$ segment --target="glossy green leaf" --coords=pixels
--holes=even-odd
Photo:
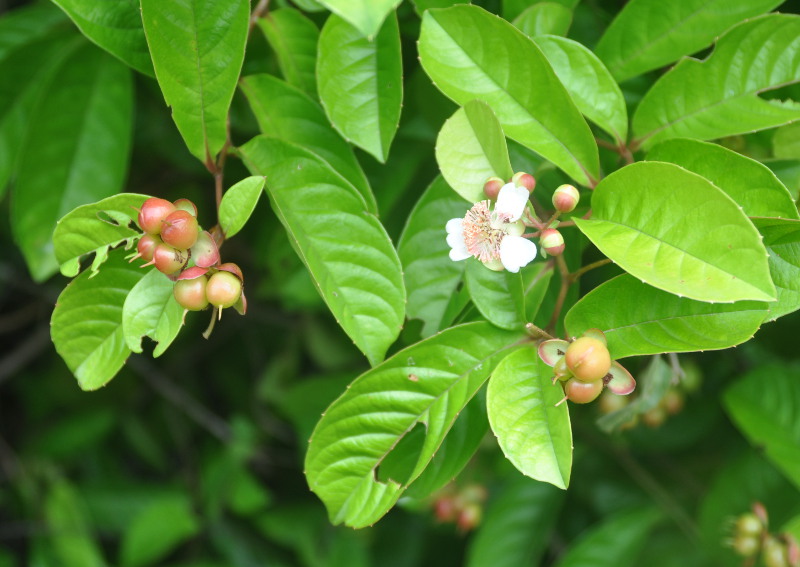
[[[406,310],[408,319],[420,319],[423,323],[422,336],[427,337],[439,331],[445,326],[442,321],[449,301],[455,292],[464,271],[465,262],[455,262],[450,259],[444,226],[452,218],[462,218],[466,212],[467,206],[441,177],[437,177],[426,190],[409,215],[406,225],[398,242],[398,254],[403,266],[404,278],[408,294]]]
[[[122,188],[126,173],[132,126],[132,85],[130,71],[120,63],[92,45],[87,43],[71,53],[54,75],[50,87],[39,99],[31,121],[27,124],[28,134],[19,160],[19,170],[12,203],[12,230],[35,280],[42,281],[58,270],[53,248],[52,236],[57,220],[76,207],[118,193]]]
[[[254,211],[265,185],[265,178],[261,176],[251,176],[236,183],[225,192],[221,201],[218,213],[219,224],[227,238],[232,237],[242,229]]]
[[[179,545],[199,532],[201,526],[193,511],[191,502],[186,494],[176,494],[162,496],[152,501],[138,514],[132,518],[122,540],[119,563],[121,567],[141,567],[154,564],[168,555]]]
[[[636,558],[647,542],[649,533],[661,518],[661,513],[649,508],[622,512],[589,529],[572,545],[556,564],[557,567],[582,567],[590,565],[594,567],[633,567],[639,564]]]
[[[538,482],[523,476],[517,476],[505,485],[497,497],[490,502],[481,526],[470,543],[467,552],[466,567],[518,567],[526,565],[538,565],[549,544],[551,533],[559,515],[559,511],[563,498],[563,493],[550,485]]]
[[[280,71],[288,83],[296,87],[311,97],[317,97],[316,72],[317,43],[319,36],[319,30],[314,22],[305,17],[301,12],[290,8],[282,8],[267,13],[264,17],[258,20],[258,24],[276,55]]]
[[[173,293],[174,283],[157,269],[150,269],[144,277],[132,288],[123,304],[122,323],[125,341],[129,349],[137,354],[142,352],[142,338],[146,335],[158,343],[153,352],[154,358],[159,356],[169,347],[182,327],[183,309],[176,301]]]
[[[131,352],[125,341],[122,325],[123,304],[128,293],[146,273],[125,261],[121,252],[111,256],[101,271],[94,277],[90,279],[90,270],[85,270],[64,289],[59,297],[51,319],[51,336],[56,349],[75,376],[82,390],[94,390],[106,384],[119,370]]]
[[[776,217],[800,219],[796,206],[787,188],[783,185],[769,168],[759,162],[716,144],[689,139],[680,138],[665,141],[655,146],[647,155],[648,160],[673,163],[704,177],[726,193],[741,206],[747,216]]]
[[[340,398],[329,407],[315,429],[305,461],[306,473],[310,487],[325,503],[332,522],[361,527],[372,524],[390,509],[406,487],[393,481],[381,482],[376,480],[376,469],[398,443],[419,423],[425,426],[425,436],[416,465],[408,478],[409,483],[422,472],[441,443],[461,410],[483,384],[498,362],[520,338],[521,334],[498,330],[487,323],[473,323],[449,329],[399,352],[382,364],[357,378]]]
[[[25,5],[11,11],[4,13],[0,21],[0,63],[18,49],[26,45],[37,42],[50,34],[54,28],[65,21],[63,14],[56,8],[48,2],[40,2]]]
[[[404,318],[405,292],[399,259],[391,241],[379,221],[367,211],[363,199],[354,187],[313,154],[295,145],[266,137],[258,136],[240,148],[246,164],[253,174],[266,176],[268,194],[273,208],[293,241],[295,249],[309,270],[320,293],[341,326],[373,365],[382,360],[389,346],[397,338]]]
[[[86,37],[134,69],[153,78],[154,72],[143,29],[138,0],[119,0],[111,2],[97,2],[93,0],[53,0],[72,20]]]
[[[619,82],[650,70],[659,68],[710,45],[715,39],[732,26],[748,18],[767,12],[781,4],[783,0],[682,0],[678,2],[665,2],[658,0],[634,0],[627,3],[602,36],[595,51]]]
[[[626,106],[621,90],[609,72],[597,56],[582,44],[566,38],[551,36],[534,37],[534,41],[544,54],[558,77],[565,87],[581,113],[608,133],[619,143],[626,141],[628,130],[628,122]]]
[[[392,18],[391,13],[402,0],[316,0],[321,4],[351,24],[366,38],[371,39],[377,35],[385,21]]]
[[[513,21],[516,18],[532,5],[537,3],[542,0],[502,0],[502,17],[509,21]],[[579,2],[579,0],[550,0],[573,10]]]
[[[422,16],[423,12],[426,10],[434,8],[444,8],[449,7],[455,4],[468,4],[472,2],[469,0],[412,0],[416,11],[419,16]]]
[[[796,160],[800,159],[800,123],[793,123],[776,129],[772,142],[773,153],[774,157],[781,159],[791,159]]]
[[[240,87],[245,94],[259,124],[259,129],[264,134],[298,144],[311,151],[324,160],[359,190],[371,211],[377,212],[377,205],[368,181],[351,148],[331,126],[318,103],[282,81],[269,75],[251,75],[240,80]]]
[[[800,384],[797,367],[774,364],[757,367],[725,390],[723,399],[726,410],[735,423],[753,445],[763,450],[769,460],[776,465],[795,486],[800,488],[800,424],[796,417],[800,412]]]
[[[43,503],[43,512],[54,556],[60,565],[79,565],[89,567],[103,567],[107,565],[102,554],[102,548],[91,532],[91,527],[85,504],[77,490],[64,480],[56,479],[50,486]]]
[[[766,319],[773,320],[800,309],[800,222],[789,220],[768,218],[764,219],[755,218],[754,222],[764,238],[763,242],[769,254],[769,263],[770,273],[777,290],[777,302],[769,304],[769,312]]]
[[[96,273],[102,263],[107,259],[109,249],[124,243],[127,249],[141,233],[134,223],[138,215],[137,211],[148,197],[144,195],[124,193],[102,199],[95,203],[79,206],[68,213],[57,222],[53,235],[55,257],[61,268],[61,273],[68,277],[74,277],[80,270],[80,260],[82,256],[95,253],[91,268],[92,274]]]
[[[599,175],[598,154],[592,133],[544,56],[531,40],[509,23],[475,6],[459,5],[447,9],[427,11],[424,16],[419,43],[420,60],[424,69],[440,90],[451,99],[462,105],[473,99],[480,99],[488,104],[496,114],[506,135],[542,155],[583,185]],[[474,40],[476,29],[481,29],[481,41]]]
[[[578,227],[602,252],[630,274],[653,286],[677,295],[708,302],[728,302],[746,300],[775,301],[775,289],[769,274],[767,255],[758,233],[736,203],[706,179],[672,164],[657,162],[638,162],[630,165],[606,177],[597,187],[592,197],[592,220],[574,218]]]
[[[497,366],[489,382],[487,394],[487,405],[490,425],[506,458],[525,475],[563,489],[569,485],[572,463],[572,433],[567,403],[557,405],[565,395],[559,383],[552,384],[552,369],[542,362],[533,348],[526,348],[510,354]]]
[[[633,130],[640,144],[646,148],[661,140],[678,137],[696,138],[707,140],[779,126],[800,119],[800,103],[789,100],[767,100],[758,96],[765,91],[798,81],[800,74],[800,15],[773,14],[747,21],[733,28],[720,38],[712,54],[702,62],[691,58],[682,60],[650,89],[641,101],[633,117]]]
[[[403,97],[401,45],[397,18],[393,15],[387,18],[374,40],[370,41],[344,19],[334,15],[326,21],[319,38],[317,61],[317,75],[320,100],[330,121],[346,139],[369,153],[382,163],[386,161],[399,121]]]
[[[729,348],[749,340],[759,328],[767,313],[769,304],[752,301],[729,303],[706,303],[678,297],[643,283],[630,275],[624,274],[602,284],[585,296],[568,312],[565,321],[569,336],[580,336],[586,329],[599,328],[605,332],[609,349],[614,359],[631,356],[672,352],[686,352]]]
[[[547,34],[558,36],[566,35],[572,22],[572,10],[557,2],[537,2],[521,13],[513,22],[516,27],[531,38]]]
[[[437,138],[435,151],[436,159],[443,177],[452,188],[469,202],[474,203],[486,199],[483,188],[488,178],[495,176],[507,181],[513,174],[503,131],[491,108],[485,103],[479,100],[472,100],[450,117],[443,125]]]
[[[190,152],[203,163],[212,162],[226,141],[228,112],[242,65],[249,24],[249,0],[233,0],[222,2],[211,0],[178,0],[167,2],[160,0],[141,0],[141,11],[146,37],[158,82],[167,104],[172,110],[172,116]]]

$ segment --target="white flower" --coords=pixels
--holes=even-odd
[[[452,261],[459,261],[474,256],[489,267],[495,266],[499,261],[506,270],[516,273],[536,257],[536,244],[521,236],[524,231],[524,224],[519,220],[523,215],[529,196],[528,190],[523,187],[516,187],[512,182],[503,186],[500,190],[494,210],[490,210],[490,201],[482,201],[475,204],[467,213],[463,219],[458,218],[449,220],[446,225],[447,242],[451,249],[449,254]]]

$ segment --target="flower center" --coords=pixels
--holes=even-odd
[[[500,258],[500,243],[506,234],[505,226],[508,221],[489,210],[490,201],[486,200],[476,203],[467,213],[463,222],[463,235],[467,251],[483,263]]]

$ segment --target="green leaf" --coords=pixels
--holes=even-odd
[[[773,14],[747,21],[733,28],[720,38],[712,54],[704,61],[688,58],[681,61],[649,90],[640,103],[633,118],[633,130],[638,139],[637,143],[646,148],[661,140],[678,137],[698,138],[708,140],[774,127],[800,119],[800,104],[793,101],[767,100],[758,96],[763,92],[800,80],[800,16]]]
[[[268,194],[273,208],[293,241],[295,249],[309,270],[320,293],[341,326],[374,366],[382,360],[389,346],[397,338],[403,321],[406,295],[402,278],[400,262],[389,238],[380,222],[366,210],[363,199],[356,189],[313,154],[287,142],[258,136],[240,148],[246,164],[253,174],[266,176]]]
[[[566,36],[572,22],[572,10],[562,4],[555,2],[537,2],[528,8],[513,20],[513,24],[524,33],[532,38],[550,33],[555,36]]]
[[[464,272],[465,262],[453,262],[449,257],[450,248],[446,242],[445,225],[448,219],[464,217],[467,208],[463,200],[459,198],[441,177],[437,177],[426,190],[409,215],[406,225],[398,242],[398,254],[403,266],[404,278],[408,294],[406,310],[408,319],[419,319],[423,321],[422,336],[427,337],[439,331],[444,327],[443,316]]]
[[[361,35],[371,40],[378,34],[385,20],[392,19],[389,15],[402,0],[318,0],[318,2],[357,28]]]
[[[120,566],[125,567],[141,567],[154,564],[168,555],[179,545],[199,532],[200,526],[187,495],[183,494],[173,494],[155,499],[143,510],[132,519],[123,537],[120,555]]]
[[[553,36],[540,36],[533,39],[544,54],[558,77],[582,114],[612,136],[619,145],[625,142],[628,132],[628,122],[626,106],[621,90],[609,72],[597,56],[581,44],[570,39]]]
[[[609,349],[614,359],[640,355],[722,349],[740,344],[750,339],[759,328],[767,312],[768,304],[751,301],[720,304],[700,302],[678,297],[645,284],[630,275],[624,274],[602,284],[581,299],[567,314],[565,321],[569,336],[580,336],[586,329],[599,328],[605,332]]]
[[[424,15],[419,43],[420,60],[424,69],[439,89],[448,97],[462,105],[473,99],[480,99],[488,104],[496,114],[507,136],[535,151],[561,168],[582,185],[599,176],[598,152],[592,133],[544,56],[531,40],[509,23],[475,6],[459,5],[447,9],[427,11]],[[481,41],[475,40],[475,30],[481,30]]]
[[[153,352],[154,357],[160,356],[168,347],[176,337],[182,325],[183,309],[176,301],[173,293],[174,283],[157,269],[151,269],[131,290],[123,303],[122,324],[125,341],[129,349],[137,354],[142,352],[142,336],[148,336],[158,343]]]
[[[49,535],[49,541],[52,546],[55,557],[60,565],[79,565],[87,567],[104,567],[106,563],[103,557],[100,545],[92,536],[89,522],[83,501],[75,488],[63,480],[58,479],[52,483],[47,493],[43,507]]]
[[[669,140],[658,144],[647,155],[647,160],[673,163],[704,177],[726,193],[743,208],[746,216],[779,217],[793,219],[800,219],[796,206],[788,190],[768,167],[752,159],[716,144],[689,139],[682,138]]]
[[[487,396],[487,405],[490,424],[502,450],[511,463],[525,475],[563,489],[569,485],[572,462],[572,432],[567,404],[556,405],[563,399],[564,393],[560,385],[551,383],[552,370],[541,361],[534,348],[527,348],[510,354],[499,363],[489,382]]]
[[[6,13],[0,19],[0,63],[20,48],[30,44],[35,43],[49,35],[55,28],[65,21],[63,14],[48,2],[41,2],[24,5]]]
[[[650,531],[661,518],[660,512],[649,508],[623,512],[612,517],[597,526],[593,526],[582,535],[568,550],[555,565],[559,567],[582,567],[590,565],[594,567],[632,567],[638,564],[637,557],[647,541]]]
[[[309,485],[325,504],[332,522],[361,527],[374,523],[396,502],[405,487],[393,481],[379,482],[375,478],[378,467],[395,446],[419,423],[425,426],[425,438],[416,464],[408,479],[410,483],[422,472],[441,443],[461,410],[483,384],[498,362],[522,335],[496,329],[487,323],[474,323],[452,328],[401,351],[380,365],[357,378],[340,398],[325,412],[312,437],[305,464]]]
[[[203,163],[211,163],[226,142],[228,112],[243,62],[249,22],[249,0],[233,0],[222,2],[211,0],[179,0],[168,2],[160,0],[141,0],[141,11],[144,28],[157,79],[166,102],[172,109],[172,116],[190,152]]]
[[[265,178],[261,176],[251,176],[236,183],[225,192],[221,201],[218,213],[220,226],[227,238],[232,237],[242,229],[254,211],[265,185]]]
[[[528,565],[539,565],[543,554],[547,549],[563,498],[562,492],[547,484],[536,482],[525,476],[517,476],[505,485],[497,498],[490,502],[480,529],[475,534],[468,546],[466,567],[518,567]]]
[[[84,44],[68,56],[55,74],[49,87],[39,99],[31,120],[27,125],[28,135],[21,153],[11,212],[13,232],[35,280],[44,280],[59,269],[53,251],[52,235],[57,220],[76,207],[118,193],[122,188],[126,173],[132,126],[132,86],[130,70],[91,44]]]
[[[766,218],[767,219],[752,219],[764,238],[763,242],[769,254],[769,263],[770,273],[777,290],[777,302],[769,304],[769,312],[766,319],[773,320],[800,309],[800,222],[790,220]]]
[[[796,160],[800,159],[800,123],[793,123],[776,129],[772,142],[773,154],[775,158]]]
[[[715,39],[732,26],[746,19],[770,11],[784,0],[682,0],[678,2],[665,2],[658,0],[635,0],[627,3],[602,36],[595,51],[619,82],[650,70],[659,68],[710,45]]]
[[[542,0],[502,0],[502,17],[510,22],[516,18],[529,7],[533,4],[539,3]],[[574,10],[580,0],[551,0],[568,8]]]
[[[513,174],[503,131],[491,108],[485,103],[479,100],[472,100],[453,114],[443,125],[437,138],[435,152],[438,165],[445,180],[456,192],[472,204],[487,198],[483,189],[488,178],[495,176],[507,181]]]
[[[656,162],[642,162],[629,165],[603,179],[592,196],[592,220],[574,219],[578,227],[603,253],[632,275],[655,287],[677,295],[708,302],[730,302],[744,300],[774,301],[776,292],[769,275],[766,252],[754,227],[734,201],[707,180],[672,164]]]
[[[370,211],[377,212],[377,205],[368,181],[351,148],[331,126],[318,103],[282,81],[269,75],[253,75],[241,79],[240,86],[245,94],[259,124],[259,129],[264,134],[298,144],[314,153],[325,161],[359,190],[369,207]]]
[[[794,366],[771,364],[758,367],[727,388],[723,396],[723,401],[728,414],[753,445],[759,447],[796,487],[800,488],[800,423],[796,418],[800,411],[800,382],[798,382],[798,368]]]
[[[122,325],[123,305],[127,295],[145,274],[122,257],[122,253],[112,254],[105,266],[95,277],[90,277],[90,270],[85,270],[66,287],[59,296],[51,320],[51,337],[56,349],[75,376],[82,390],[94,390],[106,384],[120,369],[131,352],[126,343]]]
[[[97,253],[91,265],[92,276],[98,271],[100,265],[107,259],[109,249],[124,243],[127,250],[140,235],[141,231],[131,225],[139,215],[137,211],[148,197],[144,195],[124,193],[102,199],[95,203],[79,206],[68,213],[57,222],[53,235],[53,241],[55,257],[61,268],[61,273],[68,277],[74,277],[80,271],[80,260],[83,255]]]
[[[143,29],[138,0],[122,0],[111,2],[96,2],[92,0],[53,0],[72,20],[87,38],[134,69],[151,77],[155,76]]]
[[[265,17],[258,20],[258,24],[276,55],[281,73],[289,84],[301,90],[311,97],[317,97],[316,72],[317,43],[319,36],[319,30],[314,22],[305,17],[301,12],[290,8],[282,8],[267,13]]]
[[[400,118],[403,95],[401,45],[397,19],[393,14],[388,18],[373,41],[364,38],[362,33],[340,17],[333,15],[326,22],[319,37],[317,63],[318,90],[321,102],[330,121],[346,139],[369,153],[382,163],[386,161]]]

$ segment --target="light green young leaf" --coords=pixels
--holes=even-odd
[[[437,162],[443,177],[454,190],[472,204],[487,198],[482,189],[488,178],[495,176],[507,181],[513,174],[503,131],[491,108],[485,103],[479,100],[472,100],[454,113],[443,125],[437,138],[435,151]]]
[[[341,397],[328,408],[314,431],[306,458],[305,468],[309,485],[325,504],[332,522],[360,528],[372,524],[390,509],[406,487],[394,481],[381,482],[376,480],[378,467],[400,441],[419,424],[427,426],[417,461],[406,482],[412,482],[423,471],[450,429],[458,414],[483,384],[499,360],[513,348],[522,335],[499,330],[486,323],[473,323],[452,328],[403,350],[355,380]]]
[[[639,143],[646,149],[661,140],[680,137],[708,140],[779,126],[800,119],[800,103],[793,101],[767,100],[759,96],[762,92],[800,81],[800,15],[771,14],[745,22],[733,28],[720,38],[712,54],[704,61],[688,58],[681,61],[649,90],[640,103],[633,118],[633,130]]]
[[[316,97],[317,93],[316,76],[316,59],[319,30],[314,22],[305,17],[301,12],[290,8],[282,8],[268,12],[265,17],[258,20],[258,24],[276,55],[281,72],[288,83],[298,88],[311,97]]]
[[[800,422],[796,419],[800,411],[800,382],[798,382],[798,367],[772,364],[758,367],[726,389],[723,398],[724,405],[731,418],[753,445],[761,448],[771,462],[775,464],[794,485],[800,489]]]
[[[791,219],[800,219],[796,206],[788,190],[768,167],[759,162],[716,144],[691,139],[679,138],[659,143],[647,155],[647,160],[673,163],[704,177],[721,189],[742,207],[746,215],[753,217],[781,217]]]
[[[173,293],[174,283],[157,269],[150,269],[144,277],[132,288],[123,304],[122,323],[124,338],[129,349],[137,354],[142,352],[141,340],[146,335],[158,343],[154,350],[153,356],[158,357],[164,352],[176,337],[182,326],[183,309],[176,301]]]
[[[190,152],[203,163],[212,162],[226,141],[228,111],[243,62],[249,22],[249,0],[233,0],[222,2],[211,0],[178,0],[167,2],[160,0],[141,0],[141,11],[144,28],[157,79],[166,102],[172,109],[172,116]]]
[[[93,0],[53,0],[72,20],[87,38],[134,69],[151,77],[155,76],[143,29],[138,0],[119,0],[111,2],[97,2]]]
[[[409,215],[406,225],[398,242],[398,254],[403,266],[404,278],[408,294],[406,310],[408,319],[419,319],[423,321],[422,336],[427,337],[443,329],[443,317],[451,298],[455,292],[465,268],[465,262],[453,262],[449,257],[450,248],[446,241],[445,223],[452,218],[463,218],[467,207],[441,177],[437,177],[426,190]]]
[[[491,427],[506,458],[525,475],[563,489],[569,485],[572,462],[572,433],[567,404],[556,405],[563,399],[564,393],[560,385],[551,383],[552,370],[542,362],[533,348],[526,348],[510,354],[500,362],[490,379],[487,394],[487,407]]]
[[[793,123],[776,129],[772,141],[773,154],[775,158],[784,159],[800,160],[800,123]]]
[[[133,224],[138,216],[138,210],[149,196],[144,195],[123,193],[100,200],[95,203],[79,206],[68,213],[57,222],[53,235],[54,254],[64,276],[73,277],[80,271],[80,258],[86,254],[96,253],[91,268],[91,275],[95,275],[100,266],[107,258],[109,249],[125,243],[127,249],[141,233]]]
[[[581,113],[608,133],[620,144],[626,140],[628,132],[628,121],[625,101],[619,86],[597,56],[582,44],[566,38],[553,36],[540,36],[533,39],[544,54],[558,77],[569,93]]]
[[[660,0],[632,0],[626,4],[602,36],[595,51],[619,82],[651,70],[661,67],[706,47],[730,27],[746,19],[767,12],[781,4],[783,0],[682,0],[678,2],[664,2]]]
[[[44,515],[54,556],[60,565],[79,565],[89,567],[103,567],[107,565],[102,554],[102,549],[98,541],[92,535],[88,517],[84,503],[76,489],[65,480],[56,479],[50,486],[45,498],[43,508]]]
[[[580,336],[586,329],[599,328],[605,332],[610,353],[614,359],[632,356],[673,352],[688,352],[729,348],[749,340],[759,328],[768,312],[768,303],[745,301],[731,303],[707,303],[679,297],[647,285],[626,273],[602,284],[583,297],[567,314],[565,321],[569,336]]]
[[[513,24],[524,33],[532,38],[550,33],[555,36],[566,36],[572,21],[572,10],[564,5],[556,2],[537,2],[526,9],[518,17],[514,19]]]
[[[603,253],[632,275],[655,287],[683,297],[712,302],[730,302],[743,300],[774,301],[776,291],[769,274],[767,254],[757,231],[735,202],[707,180],[676,165],[658,162],[638,162],[630,165],[606,177],[597,187],[592,197],[592,220],[574,218],[578,227]]]
[[[330,121],[346,139],[369,153],[382,163],[386,161],[400,118],[403,97],[401,48],[399,29],[396,16],[392,14],[384,23],[375,39],[370,41],[344,19],[334,15],[327,20],[319,37],[317,61],[317,75],[320,100]]]
[[[527,477],[518,475],[505,485],[495,500],[490,501],[484,520],[468,546],[466,567],[519,567],[525,565],[538,565],[543,554],[547,549],[552,531],[558,517],[564,493],[548,484],[537,482]]]
[[[403,321],[406,295],[399,260],[389,237],[376,217],[368,212],[362,198],[355,188],[315,155],[295,145],[260,135],[240,148],[244,161],[253,174],[266,176],[268,194],[273,208],[293,241],[295,249],[308,268],[320,293],[341,326],[373,365],[379,363],[398,335]]]
[[[386,20],[391,18],[390,14],[402,0],[316,0],[321,4],[357,28],[361,35],[372,41]]]
[[[530,39],[509,23],[476,6],[458,5],[451,8],[427,11],[424,15],[419,43],[420,60],[424,69],[439,89],[451,99],[462,105],[476,98],[485,101],[496,114],[507,136],[535,151],[561,168],[578,182],[585,185],[599,176],[598,150],[591,131],[542,53]],[[481,41],[475,41],[475,32],[481,29]]]
[[[258,202],[265,185],[265,178],[261,176],[251,176],[238,182],[228,189],[223,196],[218,212],[219,224],[227,238],[232,237],[242,229],[252,214]]]
[[[351,148],[331,126],[318,103],[279,79],[265,74],[247,76],[240,81],[240,87],[245,94],[259,124],[260,131],[264,134],[298,144],[311,151],[324,160],[359,190],[372,212],[377,212],[377,205],[368,181]]]
[[[94,390],[106,384],[119,370],[131,352],[125,341],[122,325],[123,304],[127,295],[146,273],[125,261],[121,252],[112,255],[96,277],[90,278],[90,270],[86,270],[71,282],[60,294],[51,319],[51,337],[56,349],[75,376],[82,390]]]
[[[764,238],[763,242],[769,254],[769,263],[770,273],[777,290],[777,302],[769,304],[769,311],[764,320],[773,320],[800,309],[800,222],[791,220],[768,218],[757,218],[752,220]]]
[[[28,133],[20,158],[11,213],[13,232],[35,280],[44,280],[59,269],[53,250],[52,236],[57,220],[79,205],[96,201],[121,191],[126,174],[132,126],[132,84],[130,71],[122,64],[91,44],[85,43],[63,60],[49,87],[38,100],[27,127]]]

